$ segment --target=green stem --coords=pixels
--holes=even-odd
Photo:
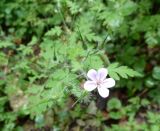
[[[65,18],[60,8],[57,8],[58,12],[59,12],[60,16],[62,19],[62,21],[66,29],[69,30],[69,29],[65,20]]]
[[[83,91],[83,92],[80,97],[81,98],[76,99],[78,100],[74,102],[71,107],[73,108],[81,99],[82,101],[82,98],[86,95],[86,91]]]
[[[99,55],[102,60],[106,66],[109,66],[110,62],[108,56],[103,53],[100,53]]]

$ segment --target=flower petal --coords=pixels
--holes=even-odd
[[[86,81],[84,84],[84,89],[88,91],[90,91],[94,90],[97,86],[97,84],[93,81]]]
[[[109,78],[105,79],[101,85],[101,87],[110,88],[115,86],[115,80],[112,78]]]
[[[97,71],[93,69],[89,70],[87,74],[88,78],[94,81],[96,81]]]
[[[101,68],[98,70],[97,79],[100,80],[104,80],[106,77],[108,73],[108,70],[105,68]]]
[[[98,91],[101,97],[105,98],[109,96],[109,90],[107,88],[103,87],[98,87]]]

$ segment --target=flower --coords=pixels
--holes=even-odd
[[[114,86],[115,86],[115,80],[112,78],[106,78],[107,74],[108,74],[108,70],[104,68],[101,68],[97,71],[93,69],[89,70],[87,74],[87,75],[90,80],[87,80],[84,84],[84,89],[88,91],[91,91],[97,88],[99,93],[101,97],[105,98],[109,96],[109,89],[107,88],[110,88]]]

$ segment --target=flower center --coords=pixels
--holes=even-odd
[[[101,81],[97,81],[97,86],[99,86],[103,83]]]

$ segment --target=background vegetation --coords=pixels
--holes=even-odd
[[[160,131],[160,40],[160,0],[0,0],[0,129],[3,131],[23,131],[21,130],[46,131],[50,130],[59,131],[124,131]],[[88,93],[84,92],[83,84],[86,79],[86,72],[91,68],[97,69],[103,67],[108,68],[110,77],[116,78],[116,87],[111,89],[110,96],[106,99],[102,99],[96,92]],[[130,77],[137,76],[133,78]]]

